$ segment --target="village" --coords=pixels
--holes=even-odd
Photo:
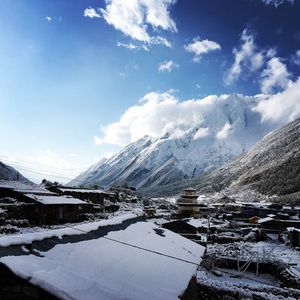
[[[179,278],[170,280],[169,285],[182,287],[177,296],[183,299],[223,299],[224,294],[230,299],[270,299],[270,295],[275,299],[300,299],[300,207],[285,206],[264,201],[241,202],[224,197],[217,201],[208,203],[204,195],[198,195],[194,188],[186,188],[178,198],[147,198],[140,194],[133,188],[125,185],[107,189],[89,188],[74,188],[55,185],[33,185],[16,182],[0,181],[0,263],[1,283],[0,294],[2,299],[51,299],[64,298],[61,293],[71,293],[63,283],[58,292],[51,288],[51,277],[35,278],[40,271],[34,269],[33,259],[39,260],[58,247],[65,247],[69,243],[76,245],[84,241],[101,240],[112,235],[111,240],[123,247],[135,247],[147,255],[151,252],[171,257],[175,265],[180,261],[186,261],[188,265],[187,272],[178,284]],[[122,258],[134,273],[136,267],[131,254],[124,254]],[[107,256],[112,249],[107,244],[103,249]],[[158,285],[165,285],[153,272]],[[175,299],[173,295],[165,294],[165,299]],[[118,284],[120,279],[116,278],[113,287]],[[85,276],[92,276],[87,268]],[[139,293],[129,299],[140,298]],[[135,227],[131,234],[125,233]],[[85,267],[79,266],[75,273]],[[30,257],[29,266],[25,263]],[[13,295],[17,298],[4,298]],[[114,259],[108,256],[105,260]],[[124,269],[115,271],[122,273]],[[113,237],[119,232],[118,238]],[[78,259],[84,261],[81,255]],[[147,270],[138,270],[143,273]],[[153,264],[158,264],[154,259]]]

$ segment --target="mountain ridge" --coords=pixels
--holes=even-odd
[[[26,178],[22,175],[22,174],[12,167],[8,165],[7,165],[0,161],[0,180],[18,181],[27,182],[31,182]]]
[[[300,194],[300,118],[299,118],[268,134],[245,153],[240,155],[230,162],[210,172],[205,173],[199,177],[171,184],[152,191],[147,188],[143,190],[144,193],[153,196],[169,196],[177,194],[185,187],[191,186],[197,189],[199,193],[212,194],[216,193],[229,194],[236,193],[237,190],[250,190],[256,192],[256,195],[265,195],[266,197],[275,196],[279,201],[299,204]]]

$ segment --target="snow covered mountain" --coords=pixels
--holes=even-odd
[[[29,182],[29,180],[28,180],[16,170],[12,167],[9,166],[5,164],[0,161],[0,180],[4,180],[17,181]]]
[[[258,97],[247,97],[235,94],[218,97],[219,104],[215,105],[209,97],[203,100],[205,108],[198,124],[192,128],[178,127],[175,131],[165,134],[159,138],[154,138],[146,136],[131,144],[109,159],[99,162],[70,182],[70,186],[82,185],[87,186],[95,184],[106,186],[126,183],[137,188],[153,188],[166,185],[182,179],[199,177],[202,173],[220,166],[249,149],[254,144],[274,128],[269,125],[261,123],[261,115],[253,110],[258,101]]]

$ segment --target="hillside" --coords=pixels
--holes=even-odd
[[[25,177],[12,167],[5,164],[0,161],[0,180],[20,181],[29,182],[29,180],[25,178]]]
[[[253,187],[263,194],[270,195],[287,195],[300,191],[300,118],[271,133],[266,136],[245,154],[241,156],[232,162],[214,171],[202,178],[198,187],[202,189],[209,186],[211,189],[220,190],[231,185],[236,186],[243,186],[248,185]]]
[[[199,177],[187,180],[181,181],[152,190],[151,188],[145,188],[143,192],[153,196],[170,195],[174,195],[178,193],[184,188],[188,186],[194,186],[202,193],[210,193],[222,191],[238,190],[239,188],[255,190],[262,194],[270,196],[277,195],[283,200],[290,202],[300,198],[300,119],[298,119],[267,135],[247,152],[241,155],[234,160],[215,170],[206,173]]]

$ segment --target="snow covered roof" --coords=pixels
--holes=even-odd
[[[266,218],[262,218],[258,220],[258,222],[259,224],[271,221],[275,220],[271,217],[264,217]]]
[[[295,231],[300,232],[300,229],[298,228],[293,227],[289,227],[288,226],[287,231],[292,232],[290,231]]]
[[[115,216],[111,218],[95,222],[90,222],[77,225],[70,227],[69,226],[61,228],[48,230],[49,229],[45,229],[37,231],[24,233],[20,234],[6,235],[0,236],[0,247],[7,247],[15,245],[19,245],[30,244],[34,242],[41,241],[45,239],[53,238],[57,238],[62,239],[63,236],[81,235],[83,232],[88,233],[110,225],[118,225],[125,221],[127,221],[136,218],[142,214],[132,213],[123,214],[119,216]]]
[[[99,189],[81,189],[65,188],[57,188],[63,192],[68,192],[85,193],[107,193],[103,190]]]
[[[26,198],[27,197],[36,201],[42,204],[48,204],[46,205],[57,204],[86,204],[86,202],[76,198],[74,198],[70,196],[54,196],[29,194],[26,194]]]
[[[2,257],[0,261],[10,268],[14,273],[63,299],[91,300],[96,299],[108,300],[125,299],[137,300],[142,299],[158,299],[171,300],[176,299],[185,291],[192,276],[196,274],[197,266],[200,262],[204,251],[203,247],[168,230],[160,228],[151,222],[139,222],[129,226],[125,230],[113,231],[104,237],[80,242],[63,244],[58,245],[44,253],[42,257],[33,255],[13,256]]]
[[[196,218],[191,218],[189,219],[188,219],[187,223],[197,228],[199,227],[203,227],[208,228],[208,220],[206,218],[194,219]],[[210,222],[210,227],[223,227],[228,225],[228,223],[227,221],[221,222],[219,221],[217,222],[213,219],[211,219]]]
[[[246,206],[250,206],[248,207],[252,206],[258,208],[267,208],[270,204],[270,203],[263,201],[255,202],[251,201],[253,202],[236,201],[237,204],[239,205]]]

